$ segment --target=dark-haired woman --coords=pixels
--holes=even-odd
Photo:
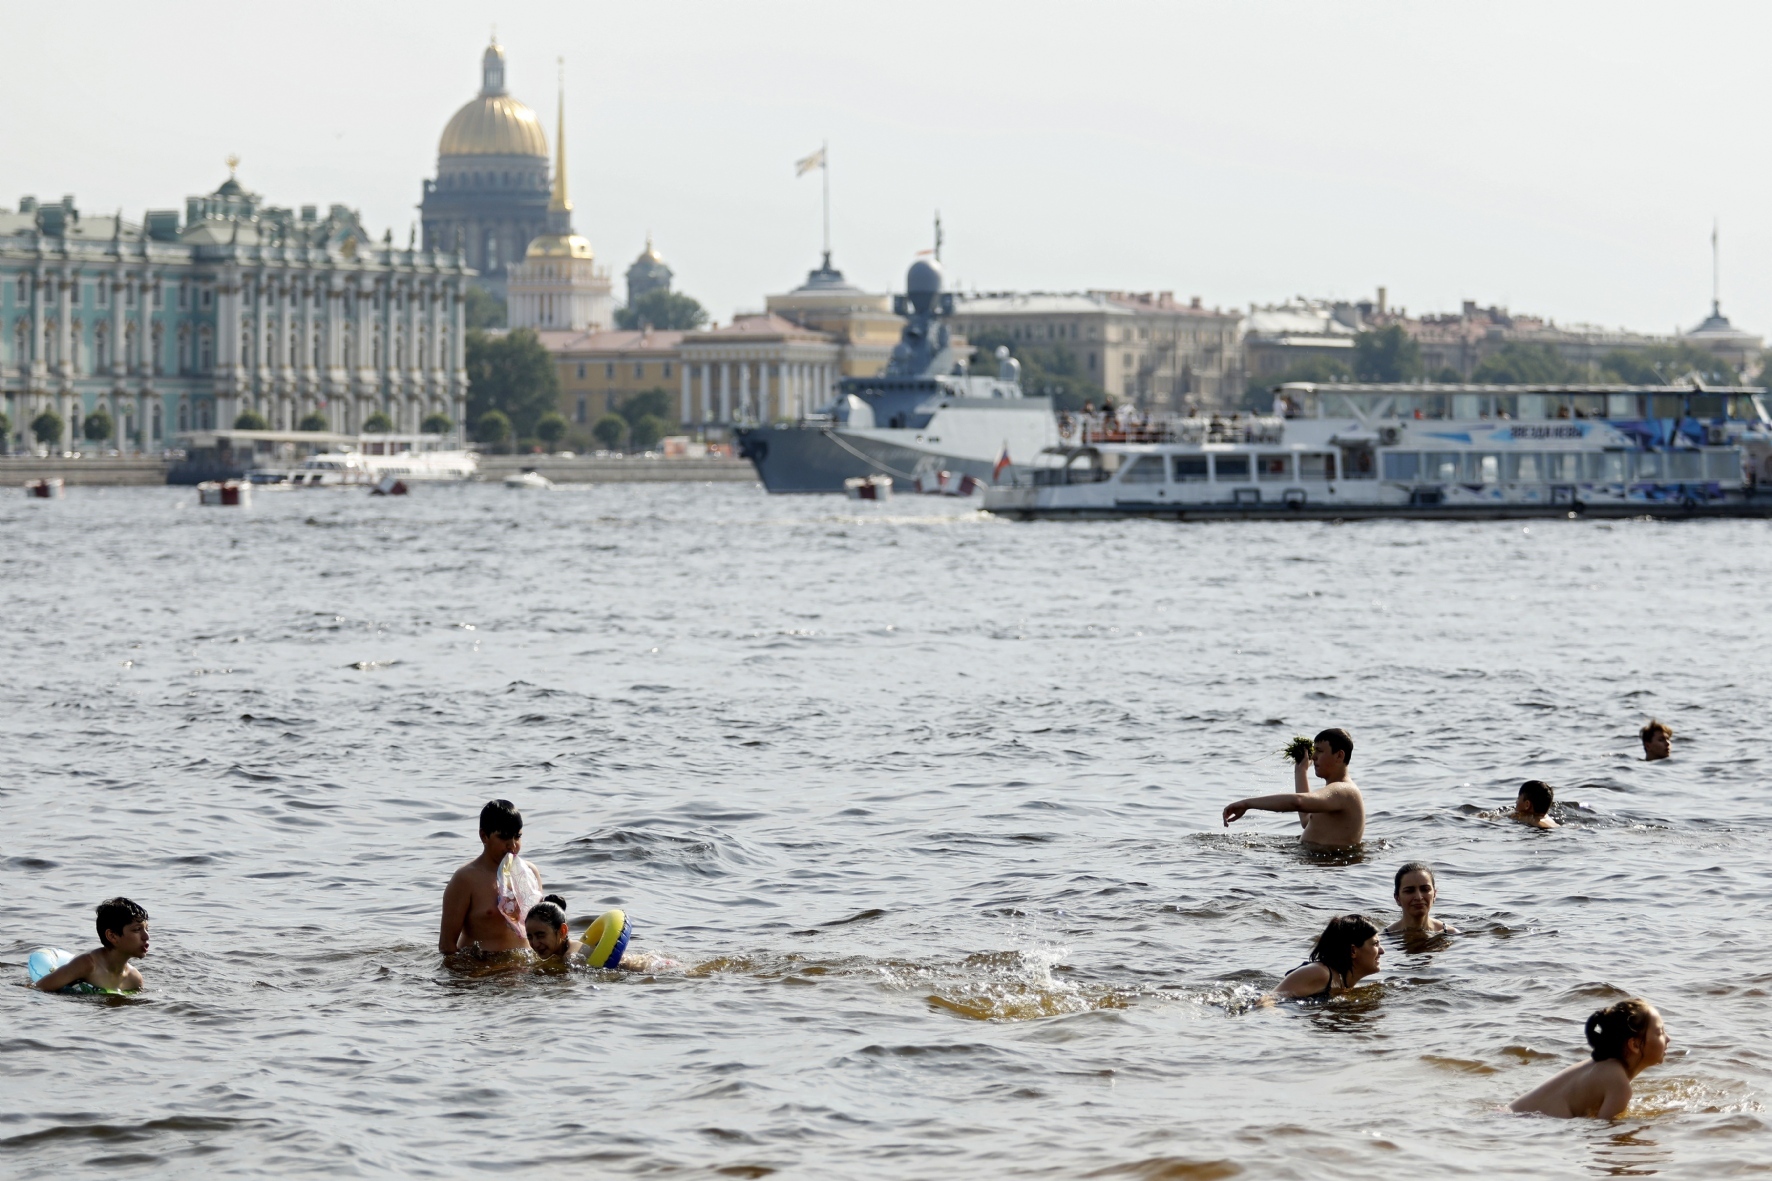
[[[1457,934],[1456,930],[1432,915],[1432,909],[1437,899],[1437,887],[1433,870],[1425,863],[1412,861],[1404,864],[1396,873],[1394,881],[1394,898],[1402,912],[1402,917],[1386,929],[1386,934],[1403,935],[1406,941],[1412,938],[1422,939],[1444,933]]]
[[[1359,915],[1345,915],[1331,920],[1313,948],[1308,961],[1287,975],[1275,991],[1277,999],[1326,999],[1352,988],[1359,980],[1378,972],[1383,952],[1376,927]]]
[[[1640,998],[1631,998],[1591,1014],[1585,1028],[1592,1060],[1567,1068],[1509,1106],[1513,1112],[1541,1114],[1561,1118],[1583,1117],[1614,1118],[1626,1110],[1632,1096],[1632,1081],[1642,1070],[1662,1062],[1669,1042],[1661,1016],[1653,1006]]]

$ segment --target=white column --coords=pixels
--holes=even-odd
[[[769,391],[769,360],[765,358],[758,361],[757,368],[758,382],[757,401],[758,415],[760,423],[768,423],[779,417],[779,405],[774,415],[771,414]]]
[[[731,363],[723,360],[720,364],[719,421],[723,424],[728,424],[732,421],[731,382]]]
[[[712,416],[712,364],[704,361],[699,364],[701,382],[700,415],[696,422],[704,426]]]
[[[750,365],[748,361],[739,363],[739,388],[738,395],[739,417],[749,419],[751,415],[752,405],[750,401]]]
[[[679,358],[679,363],[681,386],[681,411],[680,418],[681,422],[686,424],[692,420],[691,405],[691,388],[690,367]]]

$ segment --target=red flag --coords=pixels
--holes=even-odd
[[[994,484],[998,482],[1003,471],[1012,465],[1006,443],[1003,450],[993,469],[992,478]]]

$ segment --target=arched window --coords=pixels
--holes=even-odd
[[[181,326],[178,331],[177,340],[177,372],[181,374],[188,372],[190,365],[190,346],[189,331],[187,326]]]
[[[179,432],[187,432],[190,428],[189,406],[185,399],[181,398],[178,403],[177,416],[177,427]]]
[[[25,274],[20,274],[17,279],[16,288],[16,298],[19,303],[28,303],[30,299],[30,277]]]
[[[198,368],[200,372],[207,373],[211,371],[214,361],[213,345],[211,333],[207,326],[200,330]]]
[[[157,323],[152,326],[151,351],[152,372],[157,375],[163,374],[165,370],[163,349],[164,339],[163,325]]]

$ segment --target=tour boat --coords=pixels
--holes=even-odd
[[[1687,386],[1529,386],[1288,383],[1276,389],[1276,414],[1176,418],[1151,422],[1079,421],[1066,441],[1047,451],[1054,465],[1018,473],[1012,482],[984,488],[984,509],[1017,519],[1150,516],[1183,519],[1265,519],[1394,517],[1472,519],[1584,514],[1591,516],[1772,516],[1772,423],[1760,388]]]
[[[508,475],[502,480],[505,488],[547,490],[554,487],[554,482],[543,476],[532,467],[526,467],[519,472]]]

